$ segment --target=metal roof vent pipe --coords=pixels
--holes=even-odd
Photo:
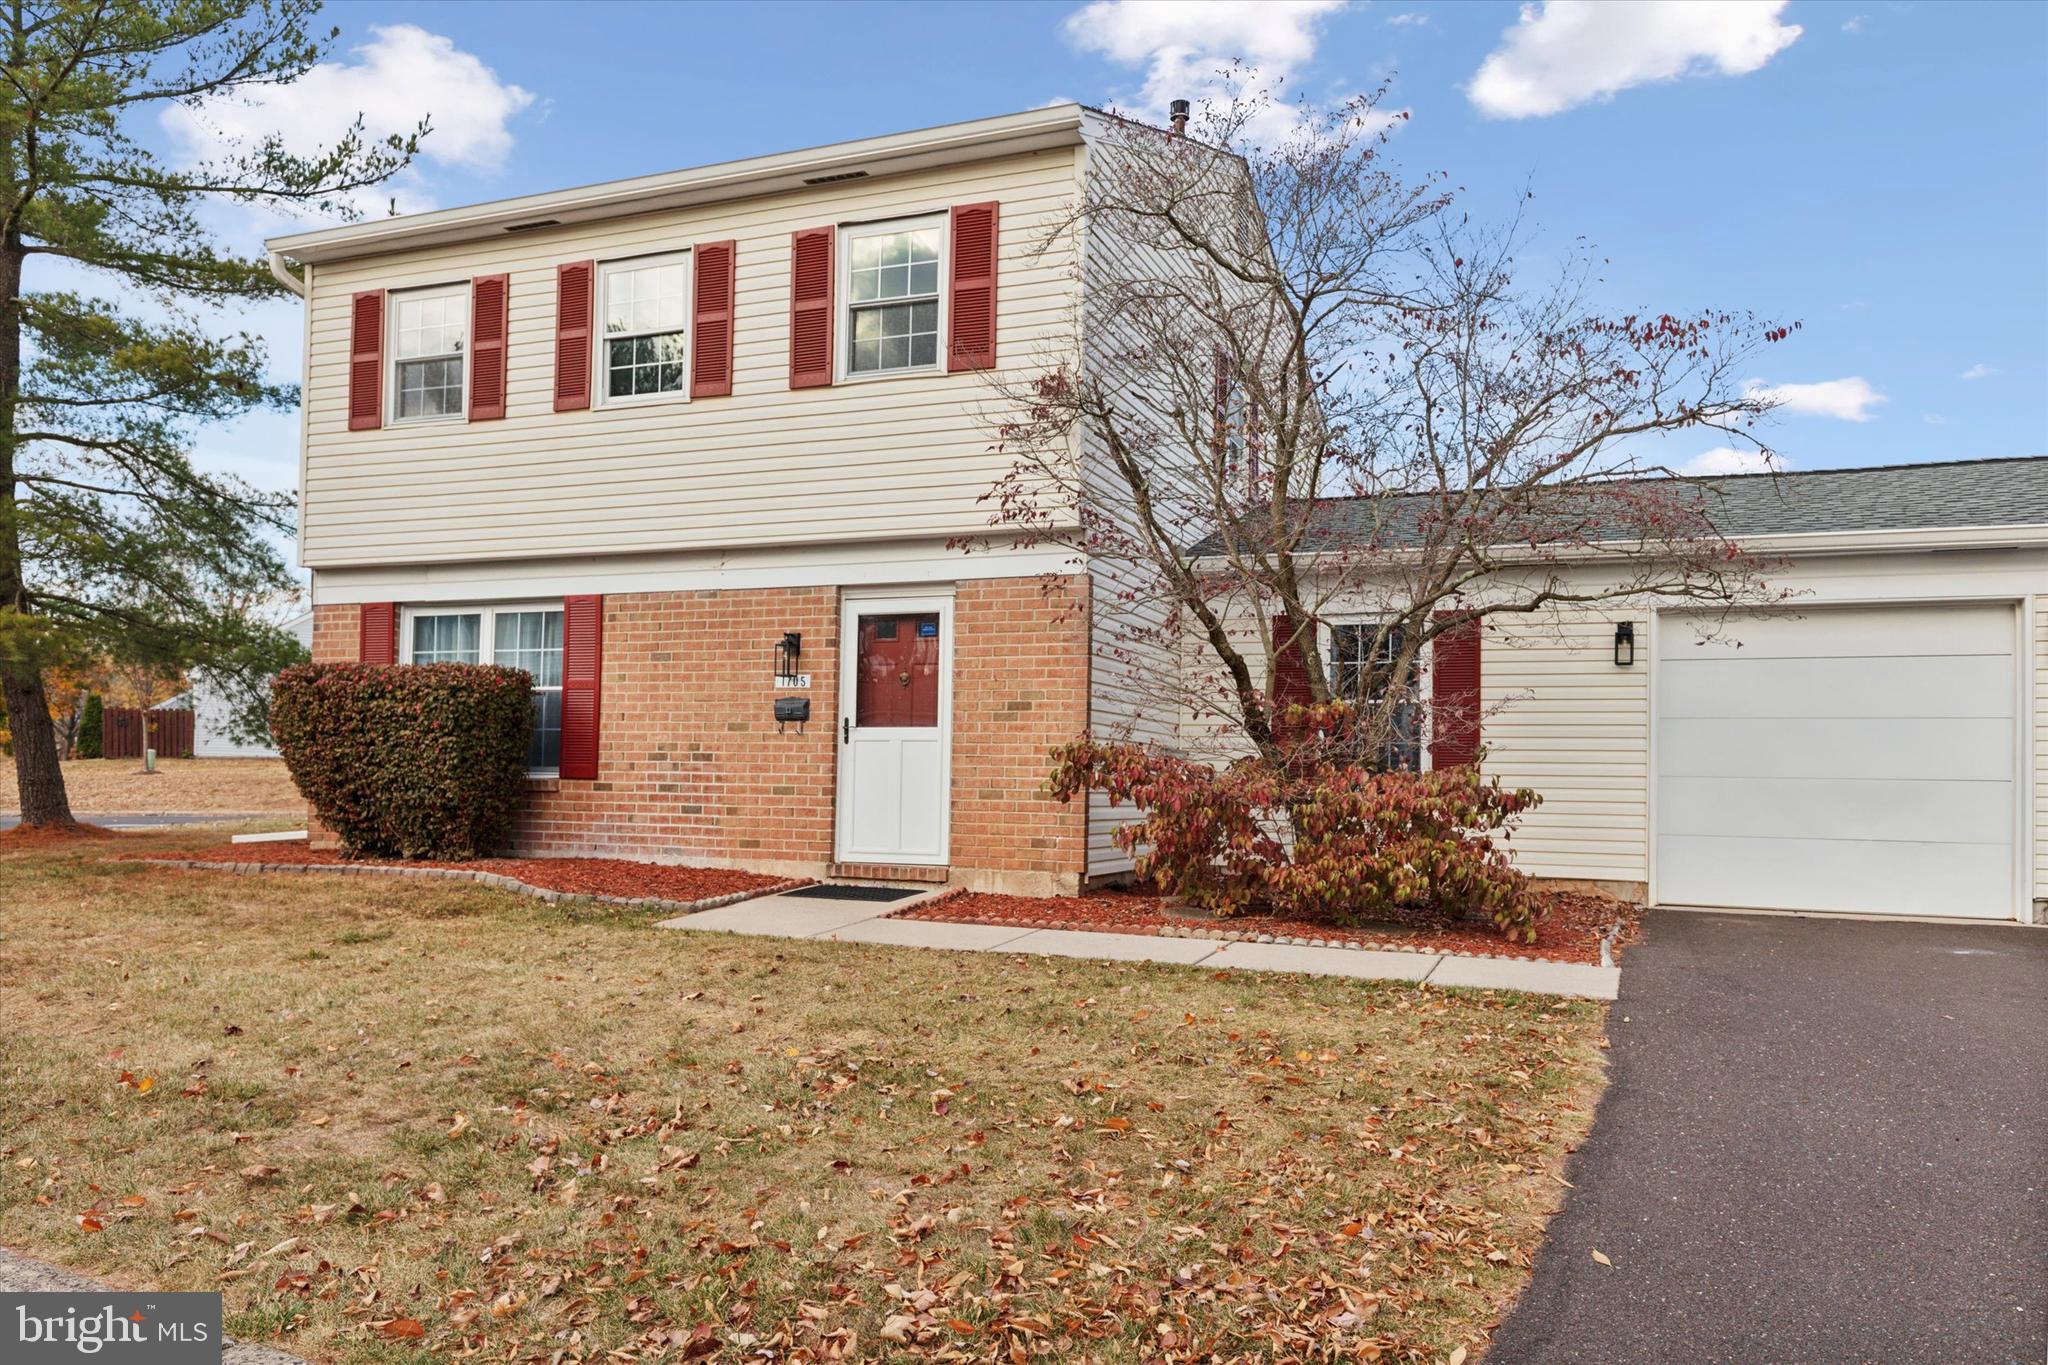
[[[1176,99],[1170,102],[1170,121],[1173,135],[1177,137],[1184,136],[1190,113],[1190,102],[1186,99]]]

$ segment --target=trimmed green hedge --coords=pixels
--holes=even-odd
[[[489,855],[506,847],[526,789],[525,756],[532,724],[531,680],[524,670],[485,665],[443,664],[412,666],[317,664],[288,668],[278,674],[271,691],[271,730],[296,785],[351,855],[429,859],[459,859]]]

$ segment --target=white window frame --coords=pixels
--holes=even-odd
[[[467,421],[474,364],[474,300],[473,281],[465,280],[457,283],[390,290],[386,293],[383,379],[388,424],[404,426]],[[399,416],[400,388],[398,374],[401,361],[397,348],[399,302],[437,296],[462,299],[465,313],[464,348],[459,354],[462,361],[462,388],[457,411],[451,414],[433,414],[404,417]],[[445,358],[458,352],[428,357],[405,357],[406,361]]]
[[[858,383],[946,373],[948,346],[948,302],[951,264],[950,213],[936,212],[889,220],[839,225],[835,242],[834,374],[836,383]],[[936,227],[939,234],[937,282],[937,342],[933,364],[857,373],[851,369],[852,317],[857,307],[851,297],[851,242],[864,237],[887,235]],[[889,306],[918,299],[875,301],[863,307]]]
[[[1435,641],[1432,637],[1421,645],[1416,662],[1415,686],[1420,716],[1416,731],[1418,750],[1417,772],[1433,771],[1433,669]],[[1378,627],[1387,617],[1371,613],[1335,614],[1317,622],[1316,635],[1318,652],[1334,692],[1336,682],[1334,662],[1335,629],[1341,626]]]
[[[498,613],[516,614],[525,612],[552,611],[564,614],[564,653],[566,665],[566,622],[565,603],[560,599],[535,601],[478,603],[428,603],[402,606],[399,613],[399,663],[409,665],[413,662],[413,622],[420,617],[475,615],[479,617],[479,663],[495,662],[495,618]],[[534,778],[551,778],[559,776],[559,767],[526,768],[527,776]],[[564,687],[550,689],[531,689],[563,692]]]
[[[671,402],[688,402],[695,346],[694,281],[690,248],[598,262],[594,284],[593,315],[592,400],[596,407],[622,407]],[[615,338],[603,330],[607,281],[614,270],[626,270],[675,262],[684,266],[684,322],[683,381],[680,389],[671,392],[614,396],[609,395],[608,343]],[[653,334],[635,332],[619,334],[621,338]]]

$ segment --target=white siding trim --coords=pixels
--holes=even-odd
[[[392,601],[507,601],[542,593],[550,596],[831,586],[875,586],[952,583],[964,580],[1027,577],[1081,572],[1071,550],[961,552],[947,549],[943,541],[915,541],[778,547],[762,550],[683,552],[643,555],[554,557],[547,559],[321,570],[314,575],[313,600],[319,605]]]

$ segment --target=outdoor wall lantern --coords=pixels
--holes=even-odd
[[[779,679],[798,676],[801,650],[801,633],[796,631],[785,631],[775,649],[775,676]]]
[[[1635,636],[1632,622],[1621,622],[1615,627],[1614,642],[1614,662],[1617,667],[1629,667],[1633,665],[1635,656]]]

